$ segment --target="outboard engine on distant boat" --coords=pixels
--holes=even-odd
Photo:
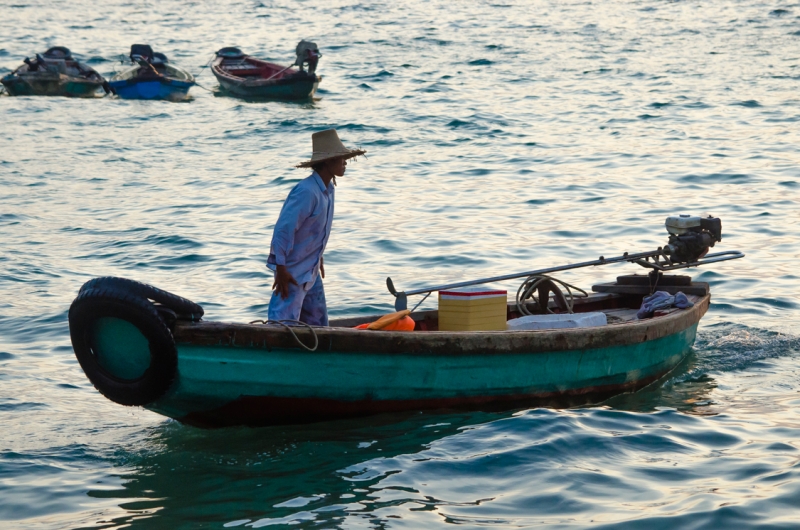
[[[66,68],[65,61],[74,61],[71,52],[68,48],[61,46],[50,47],[44,54],[35,53],[35,62],[26,57],[23,62],[27,65],[30,72],[34,72],[40,69],[47,70],[47,64],[46,59],[53,61],[53,71],[60,73],[66,73]]]
[[[668,256],[672,263],[682,263],[693,262],[706,255],[709,249],[722,239],[721,220],[710,216],[706,217],[693,216],[685,214],[671,216],[666,219],[666,228],[670,235],[668,244],[663,248],[664,254]]]
[[[136,63],[140,61],[140,60],[144,60],[151,63],[154,57],[154,53],[151,46],[144,44],[132,44],[129,56],[132,62]]]
[[[308,62],[308,72],[314,75],[319,59],[323,55],[318,51],[318,46],[314,43],[309,41],[301,40],[297,46],[296,53],[297,58],[294,64],[300,68],[300,71],[304,71],[304,64]]]

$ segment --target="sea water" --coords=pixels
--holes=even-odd
[[[0,528],[443,528],[800,528],[800,344],[798,308],[800,133],[800,4],[753,0],[685,1],[287,1],[283,0],[123,2],[4,0],[0,6],[0,76],[51,45],[62,45],[109,78],[135,43],[147,43],[199,77],[187,103],[0,96]],[[326,257],[325,287],[332,317],[389,312],[394,301],[383,284],[387,276],[406,289],[654,249],[666,243],[666,216],[711,213],[723,220],[723,240],[714,250],[742,250],[748,257],[691,272],[714,293],[692,354],[674,373],[646,389],[585,408],[461,413],[412,413],[304,426],[197,430],[147,411],[113,404],[92,387],[75,360],[68,333],[67,310],[83,281],[112,274],[149,282],[203,304],[208,319],[241,322],[265,317],[272,279],[265,266],[273,226],[286,193],[308,172],[291,168],[310,157],[312,132],[335,126],[346,145],[369,151],[338,180],[336,214]],[[317,42],[322,52],[318,98],[304,103],[245,101],[223,96],[207,66],[216,49],[235,44],[251,55],[289,65],[301,37]],[[557,277],[585,288],[643,268],[617,265],[561,273]]]

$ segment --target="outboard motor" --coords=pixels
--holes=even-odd
[[[40,61],[41,55],[36,54],[36,60],[31,62],[30,58],[26,57],[23,62],[28,66],[28,71],[34,72],[39,70],[40,66],[44,66],[43,60]]]
[[[41,67],[42,70],[48,69],[46,60],[50,60],[54,66],[52,70],[62,73],[66,73],[66,66],[65,61],[74,61],[71,52],[68,48],[61,46],[50,47],[44,54],[35,54],[35,62],[26,57],[23,62],[27,65],[30,72],[38,71]],[[65,64],[58,64],[59,61]]]
[[[685,214],[671,216],[666,219],[666,228],[670,234],[668,243],[663,249],[664,254],[668,256],[672,263],[686,263],[693,262],[704,256],[715,243],[721,241],[721,220],[710,216],[706,217],[692,216]]]
[[[44,54],[44,58],[53,59],[74,60],[73,59],[71,52],[68,48],[61,46],[50,47]]]
[[[240,59],[244,57],[244,53],[237,47],[224,47],[216,52],[216,57],[221,57],[227,59]]]
[[[151,46],[144,44],[132,44],[129,56],[132,62],[136,63],[142,60],[148,62],[152,62],[154,57],[154,53]]]
[[[309,41],[301,40],[296,49],[296,54],[297,58],[294,64],[300,68],[300,71],[304,71],[304,64],[308,62],[308,72],[314,75],[319,59],[323,55],[319,52],[317,44]]]

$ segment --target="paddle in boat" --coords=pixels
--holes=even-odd
[[[189,89],[196,84],[193,76],[185,70],[169,62],[168,58],[163,54],[152,50],[151,45],[133,44],[129,56],[134,66],[115,75],[111,80],[109,84],[111,88],[121,99],[152,99],[174,101],[180,101],[187,98]]]
[[[710,305],[709,286],[685,276],[667,275],[669,271],[743,257],[741,251],[707,252],[721,237],[721,222],[715,218],[673,217],[668,218],[669,244],[657,250],[448,285],[398,292],[387,278],[397,311],[393,315],[332,320],[329,327],[310,327],[287,322],[258,321],[245,324],[205,321],[200,305],[151,286],[123,278],[96,278],[83,285],[69,312],[70,337],[79,362],[94,386],[109,399],[124,405],[140,406],[194,426],[263,425],[301,423],[389,412],[460,408],[509,409],[540,404],[572,405],[596,402],[614,394],[636,390],[662,377],[679,365],[693,346],[699,321]],[[619,276],[616,282],[594,285],[592,293],[572,293],[575,287],[550,277],[554,272],[615,263],[635,263],[651,269],[648,275]],[[439,291],[439,310],[417,311],[406,308],[409,297]],[[473,286],[525,277],[514,302],[507,302],[505,292]]]
[[[244,98],[262,98],[296,100],[307,99],[313,96],[322,78],[314,73],[321,55],[316,44],[308,41],[301,41],[296,47],[296,61],[291,65],[286,67],[258,59],[245,54],[238,47],[224,47],[217,52],[211,68],[224,92],[234,96]]]
[[[50,48],[42,54],[37,53],[34,59],[26,58],[23,65],[0,79],[10,96],[24,96],[37,95],[42,96],[97,97],[99,89],[103,88],[107,94],[110,90],[105,79],[92,68],[76,60],[68,48],[60,46]]]

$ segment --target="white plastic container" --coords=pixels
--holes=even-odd
[[[513,331],[576,328],[603,326],[607,325],[607,319],[605,313],[599,312],[587,312],[589,313],[563,314],[531,315],[507,321],[507,330]]]

